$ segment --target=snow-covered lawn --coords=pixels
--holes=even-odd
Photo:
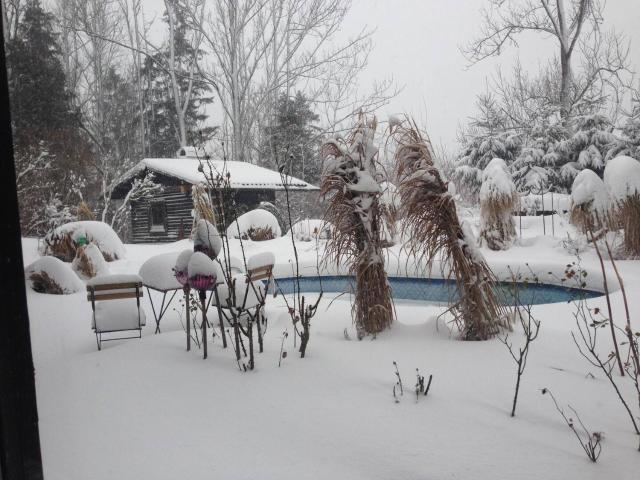
[[[540,305],[532,311],[543,322],[539,339],[533,344],[515,418],[509,418],[516,368],[504,345],[496,339],[484,342],[461,342],[450,336],[448,329],[434,318],[445,308],[412,302],[396,302],[397,320],[392,329],[373,340],[345,340],[344,329],[352,330],[348,296],[323,299],[312,327],[312,335],[305,360],[297,357],[291,334],[284,344],[289,354],[278,368],[282,331],[293,332],[282,298],[267,300],[268,327],[264,353],[257,356],[255,372],[239,373],[231,350],[223,350],[218,339],[209,348],[209,358],[204,361],[198,348],[185,352],[185,336],[177,312],[171,310],[163,320],[161,334],[154,335],[154,321],[148,321],[141,340],[110,342],[98,353],[90,325],[90,307],[84,292],[62,296],[28,292],[45,476],[48,480],[153,479],[499,479],[636,479],[640,473],[640,455],[631,425],[607,380],[579,355],[569,333],[575,328],[572,304]],[[556,238],[541,237],[541,218],[526,218],[521,245],[501,253],[483,251],[492,267],[502,275],[527,263],[537,272],[562,274],[565,266],[575,260],[563,247],[561,235],[568,228],[556,218]],[[563,404],[571,404],[592,431],[604,431],[605,441],[599,463],[591,464],[547,397],[539,389],[548,386]],[[127,258],[110,264],[113,273],[134,273],[149,256],[190,248],[188,240],[168,245],[127,245]],[[249,254],[270,249],[276,254],[276,275],[291,273],[289,238],[258,243],[246,243]],[[640,312],[640,262],[620,262],[635,320]],[[430,393],[417,401],[412,392],[417,367],[424,376],[434,375]],[[582,254],[592,287],[600,288],[597,260],[590,250]],[[308,274],[314,272],[316,244],[298,243]],[[398,404],[393,402],[394,360],[398,363],[406,393]],[[37,258],[36,240],[24,239],[25,265]],[[621,297],[618,291],[612,297],[617,321],[624,320]],[[403,258],[391,262],[390,270],[405,265]],[[610,338],[602,334],[602,348],[609,348]],[[515,328],[514,343],[521,341],[521,329]],[[603,298],[591,302],[604,308]],[[637,402],[628,398],[637,413]],[[621,382],[629,395],[631,386]]]

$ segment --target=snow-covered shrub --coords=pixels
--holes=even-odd
[[[608,119],[602,115],[595,114],[578,117],[574,122],[575,132],[571,137],[559,143],[556,147],[556,151],[563,164],[559,170],[559,185],[568,189],[580,171],[587,168],[601,174],[605,166],[607,158],[607,153],[616,142],[616,136],[612,133],[613,127]]]
[[[295,223],[289,233],[294,235],[295,240],[307,242],[319,240],[328,240],[331,234],[331,225],[322,219],[304,219]]]
[[[455,279],[458,288],[459,300],[451,309],[459,323],[463,340],[484,340],[496,334],[503,328],[509,328],[511,321],[496,296],[494,285],[494,276],[481,254],[475,247],[476,241],[468,227],[458,217],[455,202],[433,161],[433,156],[430,144],[411,122],[407,121],[391,131],[398,146],[395,156],[396,164],[396,176],[399,180],[399,189],[404,229],[409,239],[409,250],[415,253],[417,259],[424,260],[430,267],[437,257],[450,269],[445,274]]]
[[[388,247],[393,246],[397,240],[397,224],[399,220],[399,212],[400,203],[397,186],[388,181],[380,183],[382,193],[380,199],[380,206],[383,219],[383,230],[382,234],[383,240],[383,246]],[[449,184],[455,188],[453,183]]]
[[[518,204],[518,193],[504,160],[495,157],[487,166],[483,172],[483,181],[480,191],[480,241],[493,250],[501,250],[509,248],[516,235],[515,224],[512,215]]]
[[[93,244],[89,244],[78,247],[75,257],[71,265],[72,268],[81,278],[88,279],[107,274],[109,273],[109,268],[100,250]]]
[[[96,221],[79,221],[65,224],[54,229],[45,236],[41,250],[41,255],[51,255],[68,262],[72,261],[75,257],[78,247],[85,244],[92,243],[98,248],[106,261],[114,261],[125,257],[125,249],[123,244],[113,229],[107,223]]]
[[[640,161],[627,156],[620,156],[608,162],[604,172],[604,182],[611,199],[611,221],[614,226],[620,227],[624,230],[625,248],[628,254],[634,256],[640,256]]]
[[[194,251],[205,253],[208,257],[212,259],[217,257],[222,249],[223,248],[222,239],[216,227],[208,221],[204,219],[200,219],[196,224],[193,240],[194,244]]]
[[[576,177],[572,185],[571,194],[571,208],[570,221],[572,224],[586,232],[590,229],[597,230],[603,227],[608,214],[609,206],[609,195],[605,185],[601,178],[593,171],[589,169],[583,169]]]
[[[385,175],[378,170],[378,149],[373,142],[377,123],[375,119],[360,115],[357,125],[353,128],[346,140],[341,138],[328,141],[323,147],[325,163],[321,186],[321,195],[327,199],[327,209],[325,217],[336,229],[330,238],[325,251],[328,258],[338,265],[347,263],[351,274],[355,277],[356,286],[354,311],[356,328],[360,337],[366,334],[376,334],[391,326],[393,318],[393,310],[391,300],[391,290],[387,280],[382,249],[382,221],[379,201],[381,193],[377,178],[384,179]]]
[[[281,230],[277,219],[272,213],[262,209],[256,209],[239,216],[236,221],[233,221],[227,230],[227,236],[231,238],[236,238],[248,239],[257,241],[273,239],[281,236]]]
[[[84,285],[78,277],[68,265],[57,258],[52,256],[46,256],[38,259],[25,268],[25,277],[29,280],[31,288],[36,292],[50,294],[69,294],[77,292],[83,289]]]
[[[464,140],[466,144],[457,164],[453,177],[457,191],[464,197],[477,198],[482,182],[482,172],[493,158],[502,158],[509,164],[513,161],[520,147],[520,139],[516,136],[505,132],[495,133],[485,132]]]

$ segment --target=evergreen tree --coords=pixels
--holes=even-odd
[[[6,45],[11,114],[13,127],[18,190],[21,207],[21,222],[24,234],[44,233],[54,223],[72,218],[69,205],[74,204],[81,198],[79,190],[86,176],[85,163],[90,156],[87,145],[79,131],[78,116],[72,105],[72,98],[65,86],[65,77],[56,36],[53,27],[54,17],[42,8],[39,0],[31,0],[27,5],[18,25],[17,33]]]
[[[148,155],[155,157],[173,157],[180,146],[180,136],[170,74],[167,68],[169,55],[169,45],[165,44],[162,50],[154,55],[145,59],[142,71],[144,85],[145,121],[147,127]],[[202,127],[202,123],[209,117],[203,112],[205,106],[212,103],[213,97],[209,95],[210,89],[195,70],[193,74],[190,100],[185,116],[188,142],[199,144],[210,139],[215,131],[213,127]],[[195,50],[188,38],[189,28],[180,2],[175,2],[174,8],[175,22],[174,45],[177,70],[176,74],[181,94],[185,94],[189,88],[190,65],[194,61],[199,61],[204,53],[200,50]],[[164,22],[168,22],[166,11]]]
[[[320,119],[312,109],[309,101],[302,92],[298,91],[295,96],[290,97],[285,94],[281,94],[278,99],[273,125],[264,128],[264,144],[262,149],[264,153],[263,163],[270,168],[275,169],[279,166],[284,166],[286,173],[314,184],[318,184],[321,173],[321,162],[318,155],[318,136],[312,125]]]

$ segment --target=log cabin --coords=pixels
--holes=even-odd
[[[123,176],[115,188],[112,198],[116,204],[123,202],[135,179],[153,173],[155,183],[163,187],[162,192],[147,198],[131,202],[128,235],[125,241],[132,243],[151,243],[172,242],[189,236],[193,221],[192,185],[205,184],[210,172],[228,174],[237,216],[266,203],[283,207],[285,187],[280,173],[251,163],[205,159],[193,147],[184,147],[177,151],[176,158],[145,158]],[[289,175],[285,176],[290,196],[290,204],[295,207],[296,217],[314,215],[313,209],[318,205],[318,187]],[[216,196],[210,190],[210,197],[215,200]]]

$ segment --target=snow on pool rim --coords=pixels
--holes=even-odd
[[[527,282],[514,282],[500,281],[498,294],[504,305],[514,306],[514,298],[512,284],[517,283],[520,287],[518,292],[521,305],[531,304],[536,305],[565,302],[569,302],[573,300],[595,298],[605,294],[595,290],[575,288],[552,284]],[[395,300],[414,300],[432,303],[448,303],[455,301],[457,294],[455,281],[435,278],[417,277],[403,277],[389,276],[388,280]],[[300,278],[300,291],[307,293],[319,293],[321,281],[323,293],[346,293],[353,292],[354,288],[348,288],[352,280],[352,276],[342,275],[326,275],[322,276],[305,276]],[[276,279],[276,287],[279,293],[288,294],[294,293],[295,277],[281,277]]]

